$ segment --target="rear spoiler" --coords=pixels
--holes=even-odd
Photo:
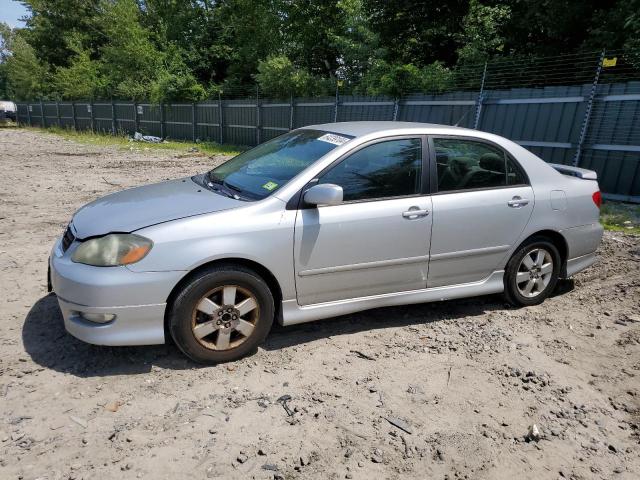
[[[565,175],[573,176],[579,178],[587,180],[597,180],[597,174],[595,171],[572,166],[560,164],[550,163],[549,165],[559,172]]]

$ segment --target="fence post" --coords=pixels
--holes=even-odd
[[[30,103],[28,101],[27,106],[28,122],[30,127],[32,127],[31,109],[32,108]]]
[[[134,117],[134,128],[135,132],[140,132],[139,125],[138,106],[136,101],[134,99],[133,103]]]
[[[294,99],[293,92],[290,96],[290,108],[289,127],[289,131],[293,130],[294,120]]]
[[[111,109],[112,131],[112,135],[116,136],[116,126],[117,128],[116,119],[116,114],[115,103],[112,97],[111,102]]]
[[[337,79],[336,82],[335,100],[334,115],[334,120],[333,118],[334,123],[337,122],[338,116],[339,96],[339,87]]]
[[[92,100],[89,100],[88,109],[89,109],[90,117],[91,130],[95,133],[95,122],[94,117],[93,104]]]
[[[578,166],[581,157],[582,149],[588,129],[590,121],[592,108],[598,85],[599,79],[602,69],[606,51],[603,49],[600,55],[599,60],[587,102],[584,116],[573,162],[573,166]]]
[[[221,96],[221,94],[219,91],[218,96],[218,108],[219,118],[220,140],[220,144],[223,144],[223,108]]]
[[[258,146],[261,142],[261,113],[259,93],[259,88],[260,87],[256,86],[256,138],[257,144]]]
[[[160,112],[160,137],[164,139],[165,137],[165,132],[164,111],[164,105],[162,102],[159,104]]]
[[[42,128],[47,128],[46,121],[44,113],[44,108],[42,98],[40,101],[41,113]]]
[[[196,127],[197,129],[195,103],[192,103],[192,139],[195,144],[196,140]]]
[[[398,114],[399,108],[399,99],[397,96],[394,100],[394,105],[393,116],[392,120],[395,121],[397,121]]]
[[[78,132],[76,115],[75,106],[75,102],[71,102],[72,110],[72,117],[73,121],[74,131]]]
[[[482,76],[480,89],[476,104],[476,109],[474,121],[473,129],[478,129],[480,124],[481,114],[484,97],[484,87],[486,78],[487,70],[487,62],[485,62]]]
[[[56,111],[57,125],[60,129],[61,127],[61,122],[59,106],[59,102],[60,101],[56,100]]]

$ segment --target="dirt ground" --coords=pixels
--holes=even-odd
[[[304,325],[275,329],[257,354],[232,364],[204,368],[187,361],[174,346],[112,348],[87,345],[66,334],[55,296],[46,294],[47,254],[76,208],[97,197],[126,187],[203,172],[221,160],[167,151],[156,152],[82,145],[53,135],[0,128],[0,328],[0,479],[180,478],[413,478],[468,479],[640,478],[640,237],[622,233],[606,233],[598,264],[561,285],[556,295],[538,307],[511,309],[497,296],[376,310]],[[540,431],[540,441],[524,439],[534,423]],[[290,394],[289,415],[279,398]]]

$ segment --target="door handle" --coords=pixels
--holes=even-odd
[[[409,208],[409,210],[402,213],[403,218],[412,219],[414,219],[422,217],[429,215],[429,210],[425,209],[421,209],[416,206],[414,206]]]
[[[529,202],[529,200],[525,198],[521,198],[520,196],[514,196],[511,200],[507,202],[508,206],[512,208],[520,208],[527,205]]]

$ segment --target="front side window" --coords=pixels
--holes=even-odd
[[[266,197],[283,186],[294,177],[323,156],[338,146],[348,141],[354,137],[317,130],[301,129],[279,136],[239,155],[209,172],[208,177],[209,181],[223,185],[230,190],[245,198],[252,200],[258,200]]]
[[[501,149],[486,143],[463,139],[433,138],[435,149],[439,192],[485,188],[491,188],[525,184],[526,179],[519,166]]]
[[[420,193],[422,165],[421,139],[399,139],[380,142],[363,148],[346,158],[319,178],[319,183],[329,183],[338,185],[343,188],[343,201],[356,201],[413,195]]]

